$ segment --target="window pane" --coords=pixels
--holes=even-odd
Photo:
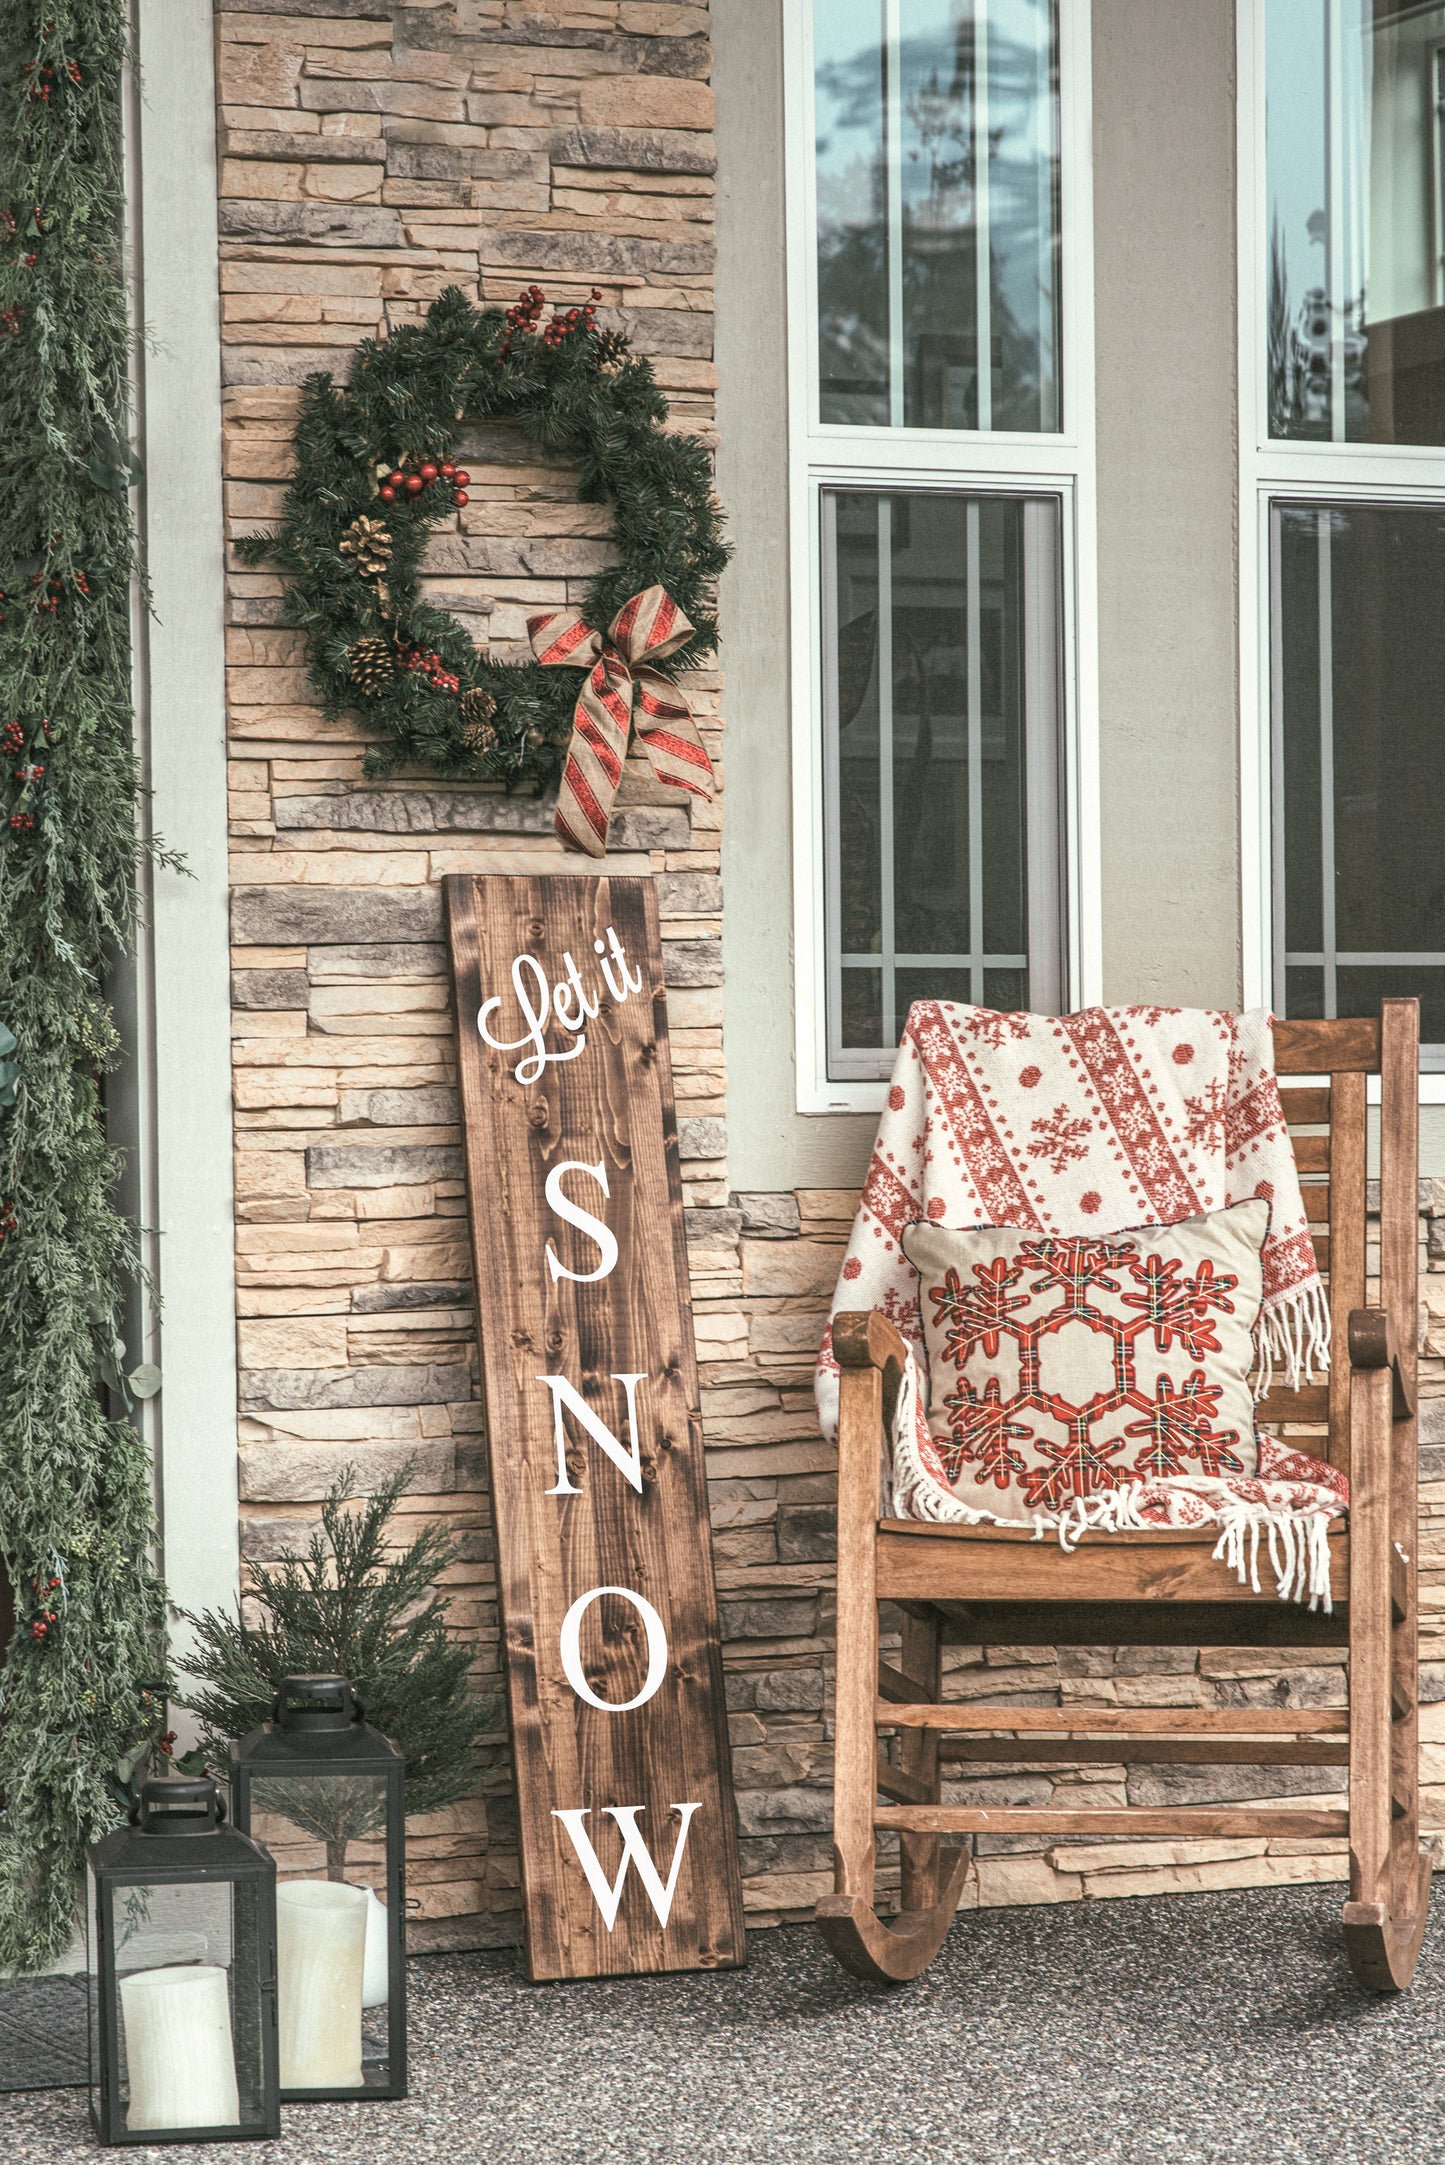
[[[821,0],[814,8],[820,415],[823,422],[1033,432],[1059,430],[1059,207],[1057,0]]]
[[[1057,640],[1057,502],[950,493],[836,491],[824,497],[824,619],[830,1074],[839,1079],[886,1073],[910,1002],[921,997],[1055,1007],[1060,987]]]
[[[1445,444],[1445,219],[1442,215],[1442,90],[1445,86],[1445,6],[1389,5],[1380,0],[1266,0],[1267,325],[1270,435],[1338,442]]]
[[[1416,992],[1425,1004],[1424,1035],[1445,1054],[1445,875],[1438,843],[1445,815],[1445,762],[1440,755],[1440,683],[1445,680],[1445,506],[1278,506],[1275,515],[1274,720],[1283,848],[1282,983],[1291,1014],[1369,1014],[1385,994]]]
[[[824,421],[882,426],[889,421],[889,324],[884,97],[883,0],[829,0],[815,11],[815,93],[820,409]]]

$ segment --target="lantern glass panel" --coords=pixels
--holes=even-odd
[[[110,2140],[156,2141],[183,2132],[265,2135],[275,2119],[267,2098],[265,2032],[272,2006],[260,1972],[270,1924],[260,1913],[270,1894],[266,1882],[167,1879],[103,1880],[96,1886],[95,1933],[113,1950],[113,1966],[92,1960],[90,1973],[91,2099],[96,2122]],[[110,2081],[102,2076],[108,2043],[112,2052]]]
[[[257,1768],[249,1773],[249,1830],[277,1864],[282,2090],[350,2087],[381,2090],[391,2086],[387,1823],[390,1782],[386,1774],[343,1771],[264,1773]],[[359,2081],[346,2035],[358,1961],[361,2005]],[[324,1994],[333,2001],[333,2018],[307,2024],[295,2001],[298,1993]],[[295,1893],[309,1883],[355,1894],[354,1919],[342,1894],[330,1899]]]

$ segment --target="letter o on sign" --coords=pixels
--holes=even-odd
[[[643,1705],[659,1690],[667,1670],[668,1648],[665,1627],[656,1609],[636,1591],[614,1586],[596,1587],[573,1602],[564,1619],[560,1635],[560,1658],[567,1680],[583,1702],[599,1710],[613,1712],[633,1711]],[[648,1640],[648,1671],[642,1690],[627,1702],[607,1702],[593,1691],[583,1670],[580,1653],[580,1631],[583,1617],[592,1603],[608,1593],[630,1601],[642,1617]]]

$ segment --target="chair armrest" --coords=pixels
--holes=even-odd
[[[1402,1365],[1395,1323],[1386,1311],[1377,1309],[1358,1309],[1350,1312],[1348,1320],[1348,1347],[1351,1366],[1356,1369],[1390,1368],[1392,1375],[1393,1420],[1398,1421],[1413,1417],[1415,1410],[1413,1387]]]
[[[841,1367],[876,1367],[883,1371],[891,1361],[901,1369],[906,1364],[908,1349],[896,1327],[876,1310],[839,1312],[834,1318],[832,1343],[834,1355]]]
[[[884,1428],[886,1433],[891,1433],[898,1396],[907,1365],[910,1351],[895,1326],[878,1311],[842,1311],[833,1318],[831,1348],[842,1371],[874,1368],[881,1372]]]

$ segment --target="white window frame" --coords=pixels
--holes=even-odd
[[[793,906],[797,1111],[802,1114],[857,1113],[882,1109],[887,1082],[828,1079],[820,496],[825,489],[905,489],[1056,497],[1060,507],[1062,713],[1060,768],[1064,857],[1061,876],[1065,923],[1063,954],[1066,1006],[1087,1005],[1101,997],[1101,937],[1094,393],[1090,0],[1064,0],[1060,10],[1062,222],[1061,281],[1063,431],[1058,434],[849,427],[817,420],[812,0],[787,0],[784,10],[789,360],[790,565],[792,658]]]
[[[1268,388],[1263,295],[1266,275],[1265,62],[1265,0],[1240,0],[1237,10],[1238,342],[1239,664],[1242,973],[1245,1006],[1272,1007],[1274,980],[1274,798],[1272,773],[1269,519],[1273,502],[1400,505],[1445,503],[1445,446],[1389,446],[1273,439],[1268,435]],[[1445,1103],[1445,1074],[1426,1072],[1420,1079],[1421,1103]],[[1370,1095],[1377,1102],[1380,1083],[1374,1078]]]

